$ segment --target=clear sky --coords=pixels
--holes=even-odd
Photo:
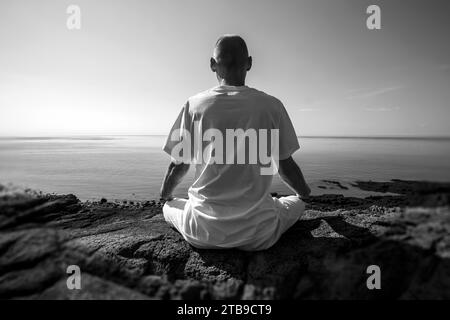
[[[298,135],[355,136],[386,135],[410,135],[415,136],[450,135],[450,1],[418,1],[312,0],[308,1],[266,0],[177,0],[88,0],[0,0],[0,135],[166,134],[184,102],[189,96],[216,85],[216,78],[209,68],[209,60],[216,38],[225,33],[239,33],[247,42],[254,63],[246,84],[276,96],[284,103],[292,119]],[[381,30],[367,30],[366,25],[366,7],[374,3],[381,7]],[[81,30],[68,30],[66,26],[66,9],[71,3],[81,7]]]

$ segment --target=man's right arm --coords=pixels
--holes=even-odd
[[[182,163],[178,163],[178,164],[173,161],[171,161],[168,168],[162,184],[160,195],[161,198],[167,201],[169,201],[173,199],[172,193],[176,187],[181,181],[188,171],[190,166],[189,164]]]
[[[279,172],[280,176],[285,183],[291,188],[295,191],[300,198],[304,199],[308,198],[311,191],[305,180],[301,170],[295,161],[294,161],[291,156],[288,158],[283,160],[279,160]]]

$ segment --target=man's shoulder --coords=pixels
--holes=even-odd
[[[256,94],[265,99],[277,105],[282,105],[282,104],[281,100],[272,95],[269,94],[261,90],[260,90],[253,88],[252,88]]]
[[[206,104],[208,100],[214,99],[214,95],[211,89],[208,89],[191,96],[186,100],[185,107],[186,107],[191,111],[198,109],[201,106]]]
[[[188,100],[188,101],[192,101],[202,99],[208,98],[213,96],[217,93],[214,92],[214,87],[213,87],[195,94],[189,97]]]
[[[257,105],[270,113],[274,116],[279,115],[283,108],[284,108],[283,104],[280,99],[276,98],[276,97],[265,92],[257,89],[253,89]]]
[[[260,102],[262,107],[268,107],[274,111],[278,112],[283,105],[281,101],[276,97],[256,88],[248,87],[248,90],[246,92],[250,99]],[[216,87],[213,87],[193,95],[188,98],[187,103],[191,109],[208,103],[208,101],[215,101],[216,96],[220,94],[220,92],[216,91]]]
[[[277,103],[281,103],[281,102],[278,98],[263,91],[249,86],[247,91],[246,89],[246,93],[250,95],[262,97]],[[214,87],[207,89],[191,96],[190,96],[188,100],[206,98],[220,94],[220,91],[216,91],[217,87]]]

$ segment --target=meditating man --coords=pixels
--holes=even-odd
[[[166,221],[178,230],[187,242],[198,248],[213,248],[217,249],[234,248],[250,251],[267,249],[276,243],[282,234],[298,220],[304,211],[305,206],[303,200],[309,196],[310,190],[299,167],[292,158],[292,154],[299,148],[298,140],[290,119],[282,103],[272,96],[245,85],[246,74],[253,66],[245,41],[237,35],[225,35],[218,39],[210,63],[211,70],[215,72],[219,85],[188,99],[175,122],[163,149],[172,157],[161,190],[161,198],[166,201],[163,210]],[[272,198],[269,192],[276,167],[282,179],[297,194],[279,198]],[[195,165],[195,178],[188,192],[188,199],[174,198],[172,193],[189,169],[191,163]]]

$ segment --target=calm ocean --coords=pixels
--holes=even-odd
[[[112,200],[141,200],[157,198],[160,186],[169,158],[161,149],[165,136],[108,136],[104,137],[26,138],[0,138],[0,184],[13,183],[20,186],[38,189],[45,192],[72,193],[84,200],[105,197]],[[351,183],[357,180],[386,181],[392,179],[427,180],[432,181],[450,181],[450,139],[361,138],[299,138],[301,149],[294,154],[313,190],[313,194],[338,193],[349,195],[363,196],[369,194],[351,187]],[[184,195],[194,174],[192,169],[177,191],[177,195]],[[284,193],[289,191],[276,176],[273,183],[273,191]],[[322,180],[335,180],[350,188],[344,191],[333,184]]]

